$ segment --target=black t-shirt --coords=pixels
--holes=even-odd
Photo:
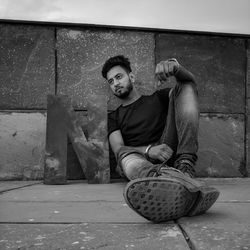
[[[117,130],[120,130],[125,144],[127,146],[144,146],[158,141],[162,135],[165,124],[168,111],[169,99],[169,94],[170,88],[166,88],[161,90],[157,90],[156,92],[149,96],[142,96],[134,102],[126,106],[120,106],[114,111],[108,114],[108,135]]]

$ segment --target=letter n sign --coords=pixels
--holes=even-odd
[[[87,107],[88,111],[88,122],[87,126],[88,130],[88,138],[86,138],[77,115],[72,107],[70,98],[64,95],[47,95],[47,115],[46,138],[45,160],[44,173],[44,184],[65,184],[67,181],[67,137],[71,141],[74,150],[77,156],[84,174],[89,184],[90,183],[110,183],[110,178],[109,155],[107,133],[107,101],[105,96],[96,95],[91,97]]]

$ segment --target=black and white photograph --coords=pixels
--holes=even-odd
[[[250,250],[250,0],[244,0],[64,0],[0,0],[0,250],[203,250]]]

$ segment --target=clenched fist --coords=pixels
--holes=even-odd
[[[163,61],[162,61],[156,65],[155,75],[156,77],[159,81],[161,83],[167,80],[169,76],[174,76],[179,69],[180,66],[178,62],[175,58],[174,58]]]
[[[170,147],[165,144],[161,144],[159,145],[153,146],[149,149],[148,154],[150,158],[162,161],[162,162],[168,160],[172,156],[173,152],[173,151]]]

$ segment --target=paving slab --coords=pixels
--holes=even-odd
[[[250,179],[248,178],[219,178],[221,179],[215,178],[199,178],[197,179],[205,182],[209,185],[215,187],[220,191],[220,195],[217,201],[219,202],[232,203],[250,202]]]
[[[148,226],[148,224],[134,224],[130,225],[122,224],[91,224],[85,223],[78,225],[6,225],[2,225],[0,228],[0,249],[74,249],[83,249],[122,250],[128,249],[147,250],[157,249],[161,250],[188,250],[189,248],[179,228],[172,223],[153,225]]]
[[[107,184],[88,184],[84,181],[71,182],[66,185],[48,185],[38,184],[30,186],[20,186],[20,188],[1,193],[0,198],[1,209],[0,218],[0,249],[193,249],[210,249],[216,250],[225,249],[250,249],[250,184],[250,179],[245,178],[215,179],[201,179],[219,189],[221,194],[215,205],[205,214],[193,217],[185,217],[168,223],[154,224],[139,216],[125,204],[122,194],[126,182]],[[8,182],[1,182],[2,186],[8,186]]]
[[[123,203],[124,201],[122,193],[125,186],[126,182],[121,183],[103,184],[87,184],[85,179],[81,181],[72,181],[65,185],[43,185],[42,183],[35,185],[31,187],[25,187],[21,189],[16,190],[13,192],[9,192],[5,193],[0,196],[0,202],[28,202],[32,203],[37,202],[95,202],[99,201],[114,202],[119,202]],[[19,182],[23,183],[27,185],[27,182]],[[2,185],[6,183],[3,181]]]
[[[3,223],[73,223],[88,222],[95,223],[99,222],[108,223],[147,223],[146,219],[139,216],[133,211],[124,203],[120,202],[95,201],[93,202],[33,202],[26,202],[7,202],[1,203],[1,208],[0,221]]]
[[[122,193],[125,183],[105,184],[100,185],[96,184],[89,185],[85,182],[80,182],[67,185],[45,185],[41,184],[31,187],[33,188],[28,187],[5,193],[0,196],[1,207],[0,222],[5,223],[71,223],[90,222],[135,223],[133,222],[142,223],[148,222],[145,219],[139,216],[130,209],[128,207],[123,198]]]
[[[216,250],[225,249],[250,249],[250,185],[249,179],[243,179],[235,178],[237,179],[222,180],[207,180],[208,183],[211,184],[219,189],[221,193],[219,199],[215,204],[206,214],[193,217],[184,217],[177,221],[182,229],[183,228],[195,249],[205,250],[210,249]]]
[[[250,249],[250,203],[241,204],[233,203],[216,203],[207,213],[203,215],[190,218],[186,217],[179,220],[179,224],[184,230],[190,239],[194,248],[194,249],[205,250],[209,249],[213,250],[228,249],[232,250],[237,249]]]
[[[28,186],[29,186],[41,183],[43,181],[10,181],[12,182],[8,181],[3,181],[1,182],[0,183],[0,193],[6,192],[12,190],[22,188]]]

